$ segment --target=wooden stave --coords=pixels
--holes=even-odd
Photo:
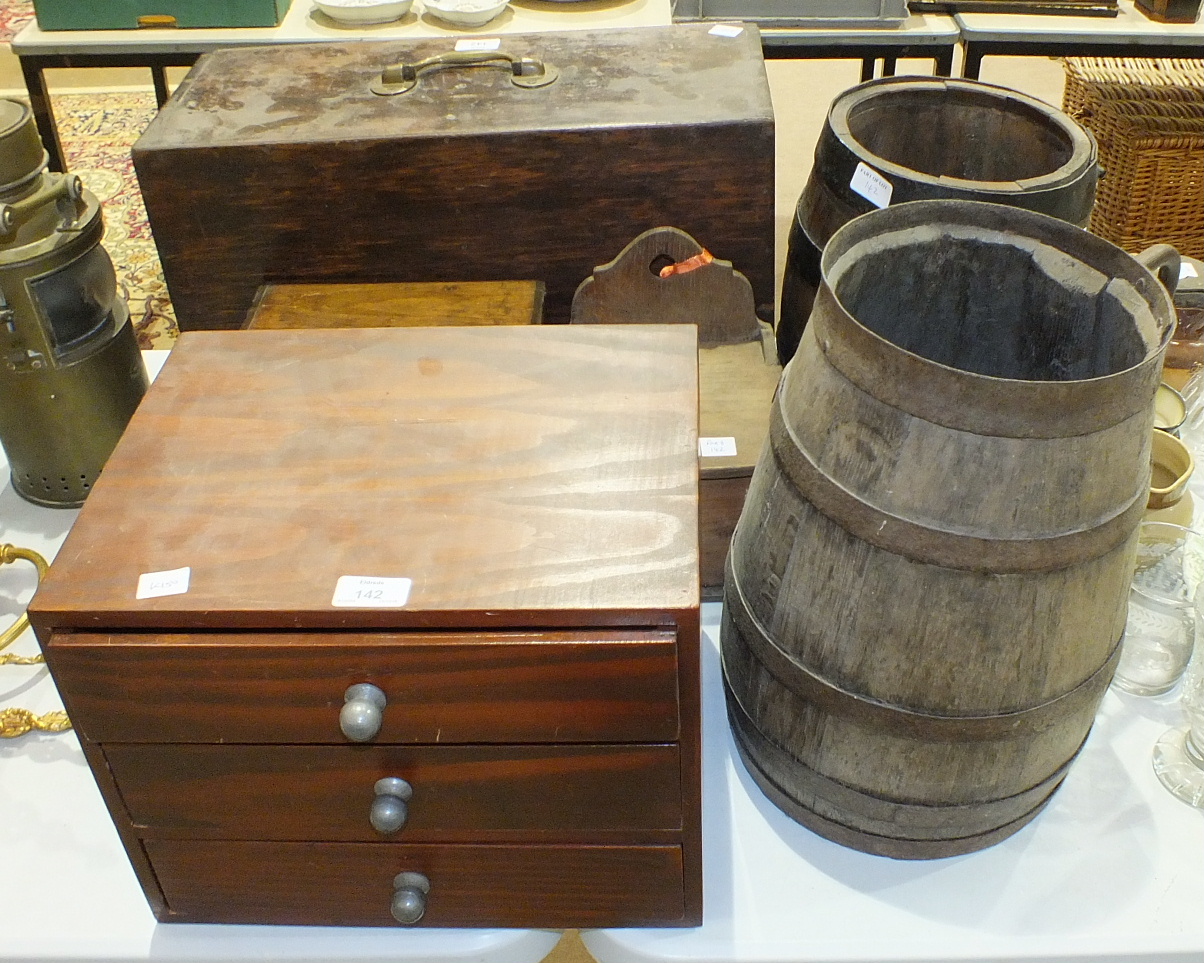
[[[1003,799],[1008,791],[1016,799],[1032,804],[1034,792],[1047,785],[1051,794],[1089,732],[1095,709],[1106,687],[1119,652],[1119,639],[1124,625],[1127,574],[1130,572],[1140,513],[1131,508],[1145,488],[1142,458],[1134,457],[1148,439],[1143,413],[1134,408],[1133,396],[1143,394],[1140,388],[1155,384],[1150,373],[1158,368],[1166,337],[1157,346],[1147,342],[1147,356],[1139,366],[1097,381],[1097,403],[1089,416],[1096,430],[1093,441],[1101,448],[1095,468],[1109,467],[1113,472],[1121,454],[1135,468],[1113,491],[1116,504],[1110,513],[1105,500],[1093,508],[1093,517],[1079,520],[1088,527],[1093,523],[1112,524],[1114,533],[1100,540],[1077,565],[1073,557],[1059,560],[1059,568],[1069,570],[1069,576],[1081,579],[1085,567],[1097,569],[1090,578],[1096,589],[1085,593],[1080,605],[1094,624],[1092,659],[1100,659],[1095,665],[1095,697],[1086,712],[1081,710],[1065,727],[1060,747],[1047,747],[1040,753],[1046,773],[1033,772],[1031,766],[1014,780],[1014,786],[996,787]],[[753,778],[786,813],[820,833],[852,847],[902,858],[927,858],[975,850],[1000,840],[1030,820],[1048,800],[1048,794],[1034,805],[1019,805],[1019,811],[1005,814],[1007,817],[997,827],[957,826],[948,834],[953,838],[934,841],[929,839],[891,838],[872,831],[873,825],[851,827],[839,812],[816,812],[823,807],[814,805],[810,809],[797,798],[802,790],[782,787],[787,780],[775,777],[764,752],[759,753],[748,732],[742,732],[736,714],[731,715],[736,742]],[[737,528],[730,558],[738,566],[751,550],[754,536],[744,532],[785,532],[811,522],[800,522],[800,517],[808,511],[839,530],[840,526],[818,513],[805,496],[809,493],[795,489],[796,505],[775,515],[767,514],[765,505],[781,507],[781,497],[766,496],[766,479],[782,473],[781,461],[772,436],[762,455],[745,506],[745,517]],[[730,667],[742,641],[732,627],[726,613],[740,602],[732,595],[736,583],[730,572],[725,592],[725,614],[722,648],[725,660],[725,685],[730,699],[738,701],[742,690],[746,699],[752,693],[764,694],[777,680],[763,670],[760,676],[734,680]],[[798,384],[813,387],[816,367],[800,356],[790,365],[776,401],[785,404]],[[748,579],[751,584],[769,585],[775,598],[787,596],[782,583],[782,572],[770,561]],[[1019,444],[1031,446],[1059,440],[1050,429],[1035,432],[1037,437],[1020,437]],[[831,364],[826,344],[824,350],[812,345],[810,353],[821,360],[818,363]],[[769,739],[764,731],[755,732],[766,744],[784,752],[780,743],[790,738]],[[1111,606],[1089,605],[1092,597],[1112,600]],[[947,797],[936,802],[938,812],[948,812]],[[793,537],[778,540],[793,553]],[[1006,430],[993,440],[1025,433]],[[778,614],[772,607],[766,610],[767,624]],[[1157,320],[1160,314],[1151,294],[1148,296]],[[1101,436],[1116,443],[1099,444]],[[869,547],[867,551],[881,554],[881,548]],[[1015,580],[1013,573],[995,577]],[[807,760],[797,760],[799,767],[807,768]],[[807,578],[798,577],[797,584],[806,585]],[[879,747],[879,753],[890,753],[890,748]],[[920,562],[914,568],[934,567]],[[776,442],[779,447],[783,436],[778,432]],[[1121,389],[1108,381],[1125,383]],[[1002,607],[1026,611],[1011,604]],[[833,716],[824,721],[830,729]],[[797,717],[799,706],[788,716]],[[840,785],[840,780],[828,780],[832,785]],[[914,792],[914,787],[895,787]],[[940,425],[931,426],[937,431],[943,430]],[[800,702],[802,713],[808,706]],[[887,800],[896,806],[898,799]],[[882,585],[892,584],[883,578]],[[993,533],[1002,538],[1003,531]],[[1026,750],[1019,749],[1022,757]]]
[[[789,234],[782,284],[777,330],[780,363],[786,364],[794,355],[821,285],[821,256],[828,239],[845,223],[875,207],[847,186],[859,161],[888,174],[894,186],[891,204],[937,198],[985,201],[1032,209],[1086,228],[1090,218],[1099,172],[1098,151],[1091,133],[1057,109],[1016,91],[970,79],[914,78],[881,78],[852,87],[833,100],[818,140],[812,170],[797,203]],[[973,92],[981,96],[998,96],[1001,105],[1011,103],[1061,129],[1072,146],[1072,159],[1026,190],[1017,190],[1012,182],[992,182],[930,176],[889,162],[858,143],[848,130],[848,112],[870,97],[927,89]]]

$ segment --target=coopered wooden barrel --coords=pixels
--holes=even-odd
[[[1087,131],[1061,111],[1017,91],[974,81],[932,77],[911,77],[874,80],[845,91],[833,101],[815,151],[814,166],[798,202],[788,244],[777,327],[779,357],[783,365],[793,356],[813,305],[820,278],[820,256],[827,241],[839,227],[856,216],[889,204],[939,198],[985,201],[1030,209],[1084,226],[1090,218],[1099,171],[1095,141]]]
[[[1138,528],[1147,497],[1153,401],[1173,323],[1172,299],[1148,268],[1109,243],[1054,218],[994,204],[926,200],[866,214],[837,231],[827,246],[816,309],[774,401],[770,429],[732,543],[725,580],[721,646],[730,722],[749,772],[782,810],[825,836],[861,850],[902,858],[931,858],[976,850],[1014,833],[1048,801],[1086,737],[1117,660]],[[1177,254],[1166,248],[1160,274],[1177,272]]]

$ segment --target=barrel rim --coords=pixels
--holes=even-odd
[[[1093,136],[1067,115],[1041,100],[1014,89],[969,79],[907,76],[871,80],[844,91],[834,99],[829,109],[828,124],[833,134],[850,153],[880,171],[919,183],[950,189],[1005,195],[1016,193],[1036,194],[1061,188],[1086,176],[1095,177],[1098,163],[1098,147]],[[1048,121],[1067,137],[1071,156],[1059,167],[1043,175],[1013,181],[986,181],[931,174],[893,162],[871,151],[853,135],[849,122],[851,113],[875,96],[881,95],[884,89],[894,92],[908,90],[934,93],[951,90],[984,95],[1000,94],[1001,100],[1019,104]]]
[[[1174,333],[1176,315],[1171,294],[1145,265],[1115,244],[1052,216],[1005,205],[979,201],[936,199],[909,202],[865,213],[842,226],[826,244],[821,260],[821,284],[809,327],[828,360],[852,382],[881,401],[944,427],[997,436],[1057,438],[1105,429],[1151,408],[1153,392],[1161,379],[1162,357]],[[963,370],[908,351],[861,323],[837,297],[832,280],[840,261],[858,242],[914,227],[940,228],[942,224],[963,228],[981,228],[1050,245],[1113,278],[1127,281],[1146,303],[1160,332],[1156,345],[1146,344],[1146,356],[1130,367],[1088,379],[1024,380]],[[974,404],[958,403],[973,398]]]

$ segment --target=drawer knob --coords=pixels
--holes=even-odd
[[[391,914],[400,924],[411,925],[418,922],[425,913],[427,895],[430,890],[430,881],[422,873],[404,872],[397,875],[393,882],[395,890],[391,905]]]
[[[382,834],[393,834],[404,826],[408,817],[408,803],[412,796],[412,787],[406,780],[396,777],[385,777],[375,783],[374,789],[376,796],[370,811],[370,823],[376,831]]]
[[[351,685],[345,692],[345,703],[340,712],[339,719],[340,728],[348,740],[355,742],[364,742],[373,739],[380,731],[384,709],[387,703],[385,693],[377,686],[367,683]]]

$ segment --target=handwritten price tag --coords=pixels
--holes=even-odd
[[[879,208],[889,207],[893,190],[893,185],[879,174],[864,163],[859,162],[850,183],[851,189]]]
[[[736,441],[734,437],[700,437],[699,442],[699,457],[731,457],[737,454]]]
[[[501,42],[499,38],[470,38],[458,40],[454,46],[454,50],[458,52],[467,51],[473,51],[478,52],[499,50]]]
[[[136,590],[136,599],[146,599],[184,594],[188,592],[190,579],[190,567],[184,567],[180,569],[140,574]]]
[[[338,607],[368,607],[397,608],[405,606],[408,600],[412,585],[412,578],[388,578],[344,575],[338,578],[331,605]]]

